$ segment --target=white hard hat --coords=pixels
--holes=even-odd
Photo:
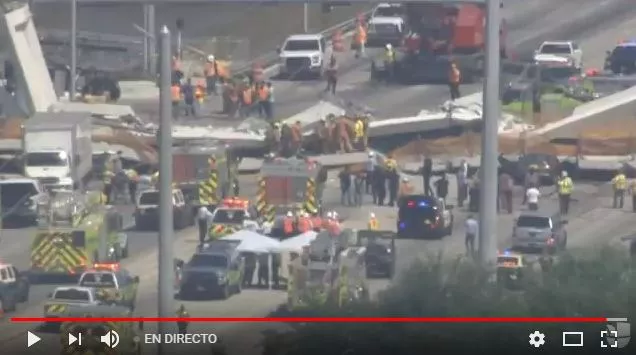
[[[327,212],[326,217],[329,218],[333,218],[333,213],[331,212]]]
[[[288,211],[286,216],[289,217],[293,217],[293,215],[291,211]]]
[[[391,50],[392,48],[392,44],[391,43],[387,43],[386,45],[386,49]]]
[[[376,218],[375,214],[372,212],[371,212],[369,216],[371,217],[369,218]]]
[[[408,177],[403,177],[402,180],[404,182],[408,182],[409,181]]]
[[[208,55],[207,58],[207,60],[211,62],[215,60],[215,59],[214,55]]]
[[[563,176],[561,177],[567,177],[568,175],[567,171],[562,171],[561,175]]]
[[[376,154],[372,151],[371,150],[368,154],[369,157],[374,157],[375,155]]]

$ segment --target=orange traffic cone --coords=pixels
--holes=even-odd
[[[332,46],[334,51],[339,52],[343,52],[345,48],[344,49],[343,35],[341,30],[338,30],[333,34],[332,39]]]
[[[253,64],[252,69],[252,79],[254,83],[260,82],[264,81],[264,70],[261,63],[257,62]]]

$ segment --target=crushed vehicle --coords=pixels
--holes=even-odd
[[[122,232],[123,226],[123,216],[112,207],[99,204],[98,199],[99,193],[80,194],[79,192],[57,191],[51,198],[38,206],[38,226],[31,247],[31,267],[29,275],[33,282],[49,276],[63,275],[76,277],[89,268],[95,263],[109,261],[115,261],[128,257],[128,235]]]
[[[364,257],[367,277],[371,277],[380,275],[391,279],[395,272],[396,260],[397,256],[395,243],[396,237],[396,232],[386,230],[382,231],[378,230],[359,230],[355,233],[357,234],[358,245],[365,248]]]
[[[576,68],[580,71],[583,67],[583,52],[579,44],[575,41],[544,41],[534,53],[533,60],[538,63],[541,64],[545,62],[554,62],[558,57],[566,60],[566,65]]]
[[[545,252],[553,254],[566,248],[568,235],[565,227],[568,223],[558,211],[554,212],[544,211],[525,211],[516,219],[512,234],[512,250],[525,250]]]
[[[28,302],[30,289],[30,284],[28,278],[15,267],[11,264],[4,263],[0,263],[0,313],[4,312],[7,313],[15,311],[18,303]]]
[[[223,240],[217,240],[206,244],[192,256],[190,260],[183,266],[179,294],[180,299],[191,299],[198,295],[211,295],[222,299],[226,299],[233,295],[242,291],[242,286],[244,270],[244,261],[237,249],[239,242]]]
[[[443,199],[424,195],[410,195],[403,197],[398,204],[397,238],[441,238],[452,234],[454,221],[454,216],[452,212],[454,205],[447,205]]]
[[[269,158],[264,160],[260,173],[256,202],[255,206],[261,219],[267,222],[273,223],[277,216],[283,216],[288,212],[296,213],[300,211],[305,211],[312,215],[320,214],[322,209],[322,195],[327,176],[327,169],[317,162],[310,159],[299,159],[294,157],[286,159],[282,158]]]
[[[110,302],[114,304],[127,307],[134,311],[139,284],[139,276],[133,276],[125,269],[120,267],[119,263],[102,263],[94,265],[93,269],[85,272],[81,275],[79,280],[78,285],[82,287],[88,287],[97,289],[100,299]]]
[[[539,180],[542,185],[553,185],[563,169],[563,165],[560,161],[557,156],[548,154],[538,153],[529,153],[521,156],[515,161],[508,160],[502,154],[499,158],[499,163],[502,171],[510,175],[517,184],[523,185],[525,180],[526,175],[532,168],[538,174]]]
[[[139,193],[137,197],[134,217],[136,228],[140,230],[159,230],[159,208],[160,194],[158,189],[148,189]],[[180,230],[188,227],[194,224],[194,213],[191,207],[188,205],[183,192],[179,189],[172,189],[172,198],[174,225],[175,230]]]
[[[218,239],[226,235],[228,235],[250,226],[258,228],[258,223],[256,220],[257,213],[254,206],[247,199],[235,198],[229,198],[223,200],[220,205],[212,214],[209,225],[209,235],[210,239]]]

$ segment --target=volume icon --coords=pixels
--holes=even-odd
[[[100,337],[100,341],[105,344],[111,348],[114,348],[118,346],[120,340],[117,332],[111,330],[106,334]]]

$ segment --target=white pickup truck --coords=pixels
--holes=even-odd
[[[309,75],[315,77],[320,77],[326,61],[327,39],[321,34],[304,34],[302,35],[291,35],[285,41],[282,47],[278,49],[281,62],[280,69],[280,75],[291,78],[296,78],[303,75]]]
[[[583,67],[583,51],[577,42],[573,41],[544,41],[541,45],[534,53],[533,59],[537,64],[541,64],[545,62],[553,62],[555,57],[560,57],[569,60],[571,66],[580,69]]]
[[[72,287],[58,287],[50,294],[48,299],[44,306],[44,316],[47,318],[63,317],[69,313],[69,308],[74,307],[87,307],[101,305],[95,288],[74,286]]]

